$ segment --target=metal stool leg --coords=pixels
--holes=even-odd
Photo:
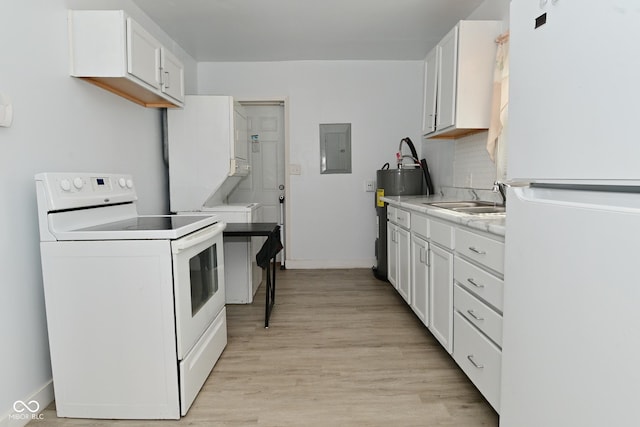
[[[267,266],[266,271],[267,280],[266,283],[265,312],[265,328],[269,328],[269,320],[275,301],[276,270],[276,257],[274,256]]]

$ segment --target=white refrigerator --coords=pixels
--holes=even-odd
[[[509,188],[507,202],[502,385],[500,413],[500,427],[591,427],[640,425],[640,256],[640,99],[640,3],[636,0],[579,1],[559,0],[512,0],[510,22],[510,81],[508,171]]]

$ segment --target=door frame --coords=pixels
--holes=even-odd
[[[242,105],[247,105],[258,106],[263,105],[267,106],[276,104],[284,106],[284,141],[285,145],[284,150],[284,160],[285,188],[284,192],[285,196],[284,229],[284,236],[285,240],[284,245],[286,249],[283,251],[284,255],[283,265],[286,265],[290,257],[291,230],[289,226],[291,223],[291,202],[290,179],[290,123],[289,96],[277,97],[266,98],[258,97],[233,97]]]

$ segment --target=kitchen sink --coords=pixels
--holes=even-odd
[[[504,206],[477,206],[473,207],[468,207],[452,208],[451,210],[464,213],[475,214],[499,213],[504,213],[506,210]]]
[[[451,210],[462,213],[475,214],[481,214],[504,213],[506,208],[502,205],[499,205],[493,202],[485,201],[449,201],[445,202],[437,202],[423,203],[432,206]]]

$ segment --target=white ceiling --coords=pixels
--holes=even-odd
[[[469,16],[483,0],[133,0],[136,4],[188,53],[197,61],[271,61],[294,60],[422,60],[428,52],[456,22]]]

